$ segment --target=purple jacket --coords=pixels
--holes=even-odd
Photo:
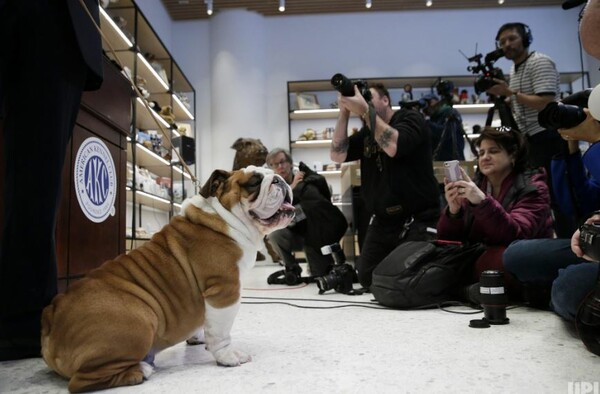
[[[510,174],[503,182],[498,200],[489,195],[478,205],[474,206],[465,200],[462,207],[462,215],[454,219],[449,217],[447,206],[443,212],[437,224],[437,239],[482,242],[487,245],[507,245],[518,239],[547,238],[552,237],[553,231],[550,204],[549,190],[546,181],[546,173],[542,170],[519,174]],[[482,191],[487,189],[487,179],[484,175],[474,181]]]

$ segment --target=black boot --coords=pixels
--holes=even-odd
[[[589,351],[597,355],[600,355],[600,282],[596,287],[584,300],[578,310],[576,321],[576,326],[580,337]]]

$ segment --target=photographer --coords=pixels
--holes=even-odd
[[[600,297],[600,287],[597,282],[600,269],[599,263],[589,263],[594,259],[584,254],[580,240],[581,230],[576,230],[571,238],[540,240],[517,241],[509,246],[503,256],[505,268],[530,288],[529,295],[543,307],[549,307],[566,320],[576,322],[579,333],[589,350],[599,355],[598,343],[600,336],[600,318],[597,314]],[[589,110],[585,109],[586,119],[578,125],[569,129],[559,129],[559,133],[569,141],[582,140],[593,143],[581,160],[579,152],[574,143],[569,142],[571,155],[586,167],[591,178],[582,182],[592,184],[594,179],[600,179],[600,144],[596,143],[600,138],[600,123],[591,117]],[[586,6],[580,26],[580,33],[583,46],[593,57],[600,58],[600,47],[597,43],[597,37],[600,32],[600,0],[590,0]],[[589,208],[600,209],[600,197],[596,191],[595,198],[588,194]],[[586,220],[586,224],[600,222],[600,214],[597,210],[591,217]],[[598,245],[594,243],[594,248],[597,253]],[[571,177],[575,173],[571,169]]]
[[[311,170],[301,162],[299,170],[294,173],[292,157],[287,151],[281,148],[275,148],[267,155],[266,163],[292,187],[293,193],[293,204],[296,208],[296,216],[293,222],[287,227],[276,231],[268,235],[268,239],[285,264],[286,271],[296,272],[299,278],[301,271],[292,251],[303,250],[306,256],[310,270],[311,276],[320,276],[328,274],[334,263],[331,255],[323,255],[320,247],[337,242],[341,239],[348,227],[346,219],[339,209],[332,204],[329,187],[324,177]]]
[[[486,93],[500,97],[509,97],[513,115],[519,130],[527,139],[529,147],[529,162],[532,167],[544,167],[550,175],[550,163],[553,156],[562,152],[566,151],[566,144],[554,130],[544,129],[538,122],[538,114],[548,103],[559,100],[559,74],[552,59],[546,55],[535,51],[528,51],[533,38],[528,26],[522,23],[507,23],[500,27],[496,37],[497,47],[502,49],[506,58],[513,61],[510,72],[510,84],[500,79],[495,79],[496,84],[486,90]],[[555,220],[555,231],[559,237],[565,237],[573,233],[573,223],[554,207],[554,196],[551,195]],[[552,178],[548,175],[548,183],[551,190]]]
[[[465,133],[462,124],[462,119],[459,112],[453,108],[453,93],[454,86],[451,81],[440,81],[437,85],[437,93],[441,96],[441,100],[435,94],[429,94],[422,98],[428,103],[423,111],[428,118],[427,122],[431,132],[432,138],[432,142],[433,160],[437,161],[460,160],[465,160],[464,153],[464,147],[465,143],[464,138]]]
[[[372,85],[367,92],[361,92],[355,84],[352,96],[338,95],[339,112],[331,147],[331,159],[337,163],[360,160],[361,169],[361,193],[368,211],[373,215],[356,265],[360,283],[367,289],[372,283],[372,271],[393,249],[405,240],[429,240],[432,236],[427,232],[428,227],[434,228],[439,215],[439,196],[438,185],[433,173],[430,136],[423,116],[417,111],[408,109],[392,110],[389,92],[382,84]],[[365,123],[358,133],[348,136],[348,122],[351,112],[360,115]],[[372,99],[370,103],[363,97],[370,92]]]

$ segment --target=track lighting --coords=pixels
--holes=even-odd
[[[368,9],[370,9],[372,5],[372,0],[366,0],[365,8],[366,7]]]
[[[207,7],[207,13],[208,15],[212,15],[213,13],[213,1],[211,0],[204,0],[205,3]]]
[[[278,8],[280,12],[284,12],[285,10],[285,0],[279,0],[279,8]]]

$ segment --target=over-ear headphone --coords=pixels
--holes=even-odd
[[[532,32],[528,25],[518,22],[508,23],[502,25],[498,31],[496,38],[496,47],[500,47],[498,42],[500,33],[506,30],[516,28],[518,31],[518,33],[522,39],[523,45],[526,49],[530,46],[533,40]]]

